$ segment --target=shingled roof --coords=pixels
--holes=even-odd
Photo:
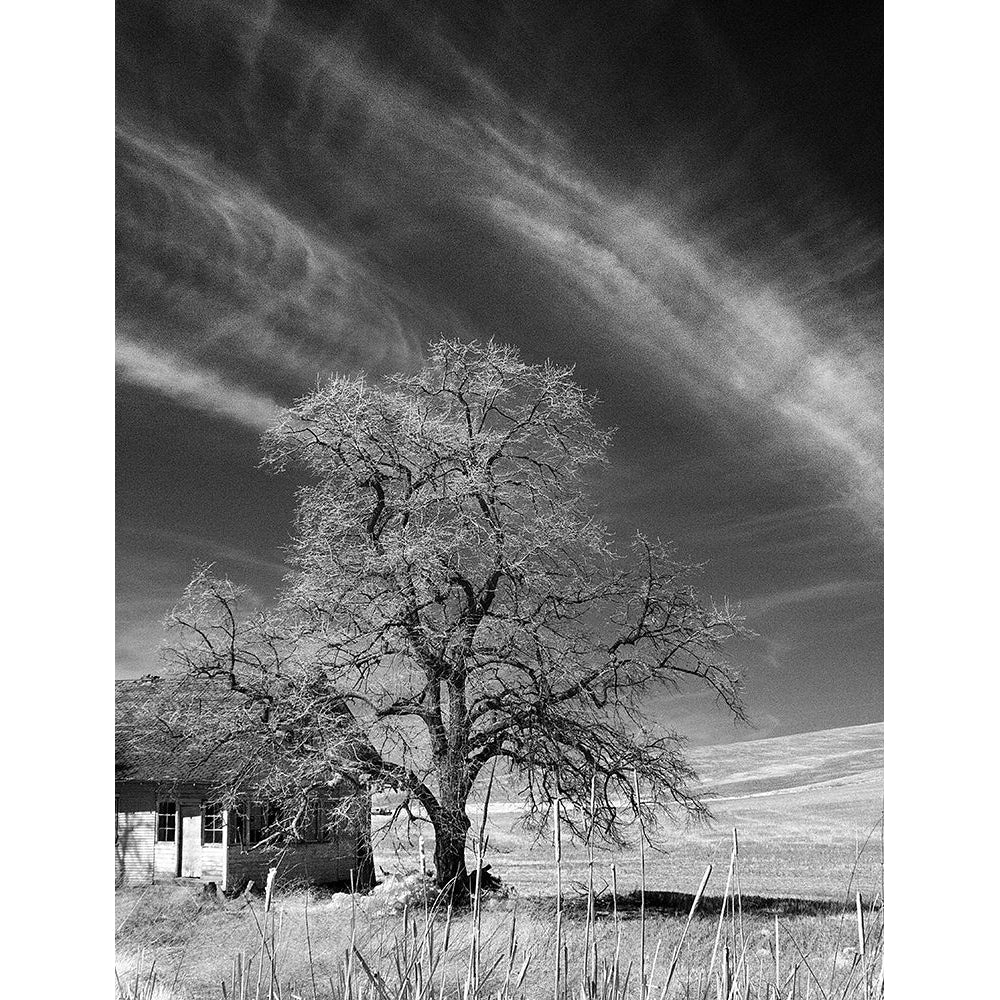
[[[237,744],[232,738],[213,741],[192,738],[191,733],[210,731],[212,719],[226,713],[228,700],[223,690],[204,684],[196,686],[190,682],[148,677],[132,681],[117,681],[115,685],[116,726],[115,755],[116,779],[132,781],[214,783],[230,778],[253,753],[253,747]]]
[[[248,715],[246,725],[238,725],[240,705],[237,697],[219,685],[190,679],[149,677],[115,682],[116,717],[115,780],[166,783],[228,784],[237,781],[251,785],[255,777],[268,769],[274,749],[258,732]],[[364,738],[358,733],[359,744]]]

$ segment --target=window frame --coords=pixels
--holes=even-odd
[[[226,811],[223,805],[217,802],[203,802],[201,808],[201,847],[226,847]],[[212,824],[210,829],[209,822],[209,817],[212,817]],[[207,839],[210,832],[213,839]],[[217,826],[214,817],[218,816]]]
[[[296,838],[295,842],[302,844],[319,844],[328,843],[332,840],[328,826],[328,814],[325,797],[320,796],[310,797],[307,803],[307,818],[303,835]]]
[[[224,842],[228,847],[252,850],[274,832],[273,827],[280,822],[281,807],[274,803],[264,803],[251,797],[248,801],[239,801],[234,807],[229,809]],[[335,839],[329,828],[329,805],[325,796],[310,797],[307,816],[300,836],[289,836],[287,832],[283,835],[290,844],[329,844]],[[204,841],[207,826],[206,818],[213,803],[203,805],[203,843],[213,844],[219,841]]]
[[[253,800],[249,799],[238,800],[234,806],[228,810],[227,835],[227,846],[247,850],[251,848],[262,839],[260,825],[255,819],[259,820],[260,808]]]
[[[154,843],[158,844],[162,843],[177,844],[178,840],[178,804],[176,800],[157,800],[154,826],[155,828]],[[171,836],[161,836],[161,821],[163,825],[163,833],[169,832]],[[173,807],[169,811],[165,811],[167,806]]]

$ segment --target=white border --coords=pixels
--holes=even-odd
[[[4,405],[4,652],[2,750],[6,822],[1,825],[2,888],[8,914],[4,990],[8,995],[81,996],[112,991],[114,901],[109,890],[113,739],[114,506],[113,317],[114,194],[113,190],[114,6],[71,5],[22,6],[6,14],[0,82],[4,95]]]
[[[887,378],[886,603],[886,984],[889,997],[983,996],[989,990],[982,959],[994,953],[991,879],[998,692],[994,631],[997,542],[996,347],[998,320],[996,65],[997,15],[988,4],[894,4],[888,10],[886,137]]]

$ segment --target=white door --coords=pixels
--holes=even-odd
[[[201,878],[201,871],[202,812],[200,803],[181,803],[180,807],[181,817],[181,877]]]

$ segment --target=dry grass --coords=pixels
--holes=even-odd
[[[720,899],[702,900],[689,924],[681,900],[672,900],[665,912],[651,893],[644,918],[638,915],[635,896],[622,898],[616,915],[612,899],[597,900],[589,917],[586,897],[564,905],[557,953],[554,901],[505,901],[495,907],[484,899],[482,912],[447,913],[432,906],[387,916],[373,900],[354,900],[346,894],[323,899],[303,892],[275,896],[266,912],[262,899],[207,900],[187,887],[160,886],[142,896],[134,891],[120,893],[120,909],[128,917],[118,936],[120,996],[160,998],[230,997],[341,998],[519,997],[602,998],[718,997],[719,982],[729,981],[734,998],[853,997],[875,996],[881,965],[882,906],[865,903],[867,970],[861,967],[856,915],[850,907],[821,906],[777,916],[766,907],[730,896],[724,911]],[[646,938],[646,991],[641,984],[641,938]],[[664,989],[674,951],[678,956],[669,988]],[[558,953],[560,972],[559,992],[555,994],[553,979]]]
[[[864,1000],[881,996],[881,898],[804,902],[745,896],[739,891],[742,848],[727,871],[728,889],[719,898],[699,895],[708,877],[697,880],[690,894],[600,892],[595,870],[595,891],[545,899],[475,899],[471,911],[449,912],[440,899],[426,898],[395,913],[382,892],[367,898],[302,891],[274,895],[272,899],[210,897],[184,886],[168,885],[118,893],[118,996],[130,1000],[193,1000],[198,997],[305,1000],[417,1000],[551,997],[555,1000],[657,1000],[730,997],[745,1000],[784,1000],[807,997]]]
[[[864,743],[872,733],[851,734],[850,753],[839,736],[800,758],[810,764],[803,785],[794,785],[779,757],[805,747],[744,746],[727,766],[729,790],[744,790],[717,803],[715,826],[678,832],[668,854],[621,852],[613,858],[593,856],[587,845],[536,842],[519,827],[520,808],[512,803],[493,803],[479,837],[495,870],[521,894],[513,899],[479,898],[471,911],[450,913],[430,895],[411,897],[405,912],[394,912],[384,891],[368,898],[301,892],[276,893],[270,900],[209,898],[190,888],[170,885],[118,892],[118,996],[132,1000],[193,1000],[198,997],[249,1000],[516,1000],[521,997],[560,1000],[870,1000],[882,997],[881,761]],[[401,855],[385,851],[378,860],[382,868],[414,868],[414,853],[400,836]],[[734,826],[740,829],[738,856],[733,854]]]

